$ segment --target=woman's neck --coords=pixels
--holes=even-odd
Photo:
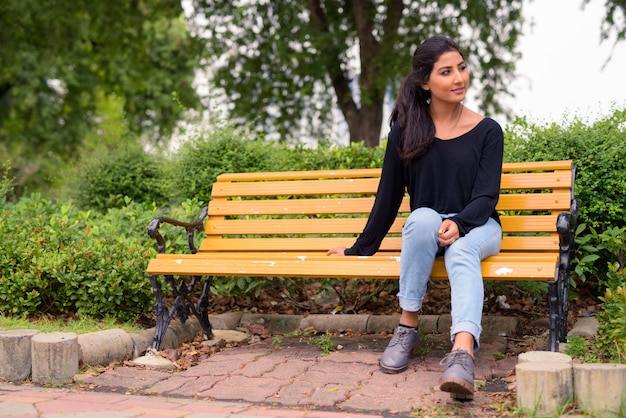
[[[431,103],[430,108],[430,114],[433,121],[436,125],[446,126],[447,129],[454,129],[459,124],[465,108],[463,103],[445,104],[442,103],[438,104]]]

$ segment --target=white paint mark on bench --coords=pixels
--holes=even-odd
[[[269,266],[273,266],[277,263],[274,261],[257,261],[253,260],[252,263],[255,264],[268,264]]]
[[[297,256],[298,259],[302,261],[305,261],[307,257],[305,256]]]
[[[504,267],[501,268],[495,271],[496,275],[500,276],[501,275],[506,275],[510,273],[513,273],[514,270],[510,268]]]
[[[180,265],[182,265],[183,261],[182,259],[176,259],[178,260],[174,260],[174,262]]]

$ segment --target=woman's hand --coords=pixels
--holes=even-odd
[[[449,246],[457,240],[460,236],[457,224],[453,221],[448,219],[444,219],[442,223],[438,232],[438,242],[441,247],[445,247]]]
[[[328,251],[326,254],[328,256],[345,256],[345,251],[346,247],[337,247],[329,250]]]

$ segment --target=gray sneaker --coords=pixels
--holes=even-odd
[[[394,334],[385,350],[379,363],[380,367],[383,372],[392,374],[401,372],[408,367],[408,360],[412,351],[419,341],[420,336],[418,330],[400,326],[395,329]]]
[[[447,368],[440,380],[440,389],[445,392],[449,392],[454,399],[469,400],[473,399],[474,389],[474,359],[466,350],[455,350],[446,355],[439,363],[446,364]]]

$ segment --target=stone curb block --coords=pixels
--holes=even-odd
[[[568,355],[561,353],[546,351],[529,351],[518,355],[518,364],[529,363],[529,362],[536,363],[565,363],[572,366],[573,359]]]
[[[536,416],[554,416],[558,409],[569,402],[574,401],[583,409],[602,416],[616,416],[626,409],[626,365],[622,364],[591,363],[581,364],[575,364],[570,356],[560,353],[544,351],[534,351],[520,354],[518,358],[518,363],[515,369],[517,378],[517,404],[522,410],[529,411]]]
[[[78,335],[79,355],[79,367],[86,365],[90,365],[95,366],[100,365],[104,366],[115,360],[126,360],[132,358],[134,351],[134,345],[133,340],[129,334],[121,329],[111,329],[96,332]]]
[[[275,334],[284,334],[293,333],[300,330],[302,322],[304,317],[301,315],[289,315],[267,314],[250,314],[244,313],[241,317],[238,325],[233,329],[241,329],[248,330],[248,327],[253,324],[260,324],[270,331]]]
[[[70,332],[53,332],[51,333],[38,333],[31,338],[32,367],[32,382],[39,384],[64,384],[70,381],[78,371],[79,359],[79,350],[77,334]]]
[[[596,318],[590,317],[586,318],[582,318],[577,321],[569,332],[567,336],[577,336],[585,338],[589,338],[597,336],[598,334],[599,321]]]
[[[24,330],[12,330],[0,331],[0,379],[5,379],[11,381],[16,381],[28,378],[31,374],[32,365],[31,342],[31,338],[39,332],[35,330],[22,329]]]
[[[530,411],[535,416],[553,416],[557,409],[570,403],[573,398],[573,376],[571,364],[555,362],[527,362],[516,365],[515,371],[517,378],[517,406],[523,410]]]
[[[575,397],[581,406],[586,410],[594,411],[599,416],[618,416],[618,414],[626,412],[626,364],[591,364],[574,364],[574,385]]]
[[[220,330],[233,330],[237,328],[241,322],[244,312],[229,312],[227,313],[211,316],[209,318],[213,329]]]
[[[301,324],[301,329],[313,328],[318,331],[323,332],[331,332],[335,331],[340,332],[349,331],[357,333],[366,333],[369,315],[362,315],[322,314],[320,315],[311,315],[303,318]]]

